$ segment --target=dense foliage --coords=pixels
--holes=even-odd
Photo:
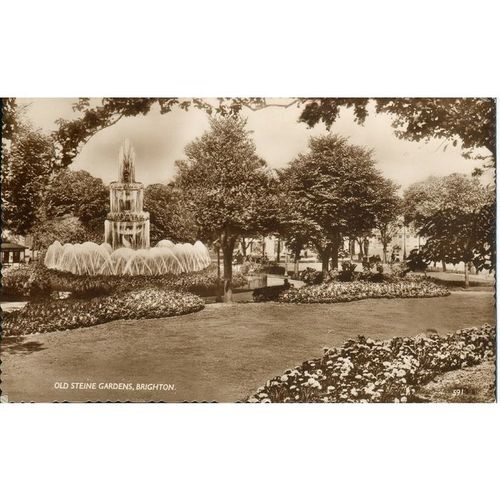
[[[45,189],[54,170],[54,156],[53,145],[50,139],[40,131],[34,130],[29,124],[18,121],[9,144],[2,142],[1,174],[2,190],[2,228],[7,229],[18,235],[26,235],[38,222],[42,208]]]
[[[341,347],[325,348],[323,357],[308,361],[270,380],[246,401],[255,403],[260,402],[413,402],[418,400],[415,395],[417,388],[429,382],[438,374],[479,364],[482,360],[495,358],[495,330],[493,326],[485,325],[480,328],[467,328],[445,336],[434,335],[430,336],[422,335],[415,337],[397,337],[383,341],[370,339],[363,336],[345,342]]]
[[[149,212],[150,216],[150,236],[151,244],[154,245],[161,240],[166,239],[176,242],[195,242],[198,238],[197,229],[193,214],[185,200],[182,191],[172,183],[170,184],[152,184],[146,187],[144,194],[144,210]]]
[[[109,211],[109,189],[100,178],[96,178],[84,170],[74,171],[66,170],[61,172],[50,181],[45,194],[45,209],[47,218],[52,219],[69,215],[77,217],[81,224],[89,230],[96,230],[102,233],[106,216]]]
[[[71,329],[90,326],[120,319],[132,319],[159,318],[190,313],[203,309],[204,303],[202,299],[192,294],[156,289],[145,289],[137,291],[128,292],[108,297],[101,297],[88,300],[82,299],[74,299],[52,300],[28,303],[24,308],[4,315],[2,328],[4,336],[22,335]]]

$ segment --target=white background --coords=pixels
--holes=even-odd
[[[349,2],[292,1],[210,2],[97,1],[71,2],[65,1],[3,2],[1,12],[0,95],[22,97],[141,96],[498,96],[498,10],[494,1]],[[264,405],[38,405],[1,405],[0,410],[0,493],[3,498],[321,498],[492,498],[498,487],[499,405]]]

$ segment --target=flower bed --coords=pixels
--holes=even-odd
[[[5,336],[21,335],[70,329],[95,325],[119,319],[135,319],[167,317],[195,312],[203,309],[204,303],[202,299],[192,294],[156,289],[146,289],[138,291],[127,292],[111,296],[101,297],[88,300],[78,299],[69,299],[28,303],[23,309],[3,315],[2,330]]]
[[[315,285],[305,286],[301,288],[292,288],[281,294],[278,299],[280,302],[293,303],[328,303],[347,302],[371,298],[414,298],[448,296],[450,293],[448,289],[428,280],[411,278],[413,279],[404,278],[396,282],[387,282],[379,283],[359,281],[349,282],[341,282],[331,281]]]
[[[71,292],[76,297],[86,297],[99,296],[128,291],[150,288],[156,288],[190,292],[204,296],[214,294],[217,286],[217,276],[216,267],[212,265],[201,271],[176,275],[142,276],[92,276],[78,275],[49,269],[40,264],[32,268],[27,278],[23,275],[23,280],[19,280],[20,291],[31,296],[41,295],[46,297],[52,292]],[[233,278],[233,287],[237,288],[245,285],[247,281],[245,277],[239,273],[234,273]],[[28,278],[29,285],[23,285]]]
[[[482,360],[495,358],[495,328],[489,325],[484,325],[480,328],[468,328],[446,336],[438,336],[396,337],[390,340],[378,341],[363,337],[346,341],[341,347],[325,349],[321,358],[308,361],[270,380],[246,401],[251,402],[417,402],[416,389],[432,380],[438,374],[479,364]]]

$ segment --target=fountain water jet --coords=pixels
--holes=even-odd
[[[193,245],[188,243],[175,244],[169,240],[162,240],[154,247],[150,249],[149,230],[149,213],[143,211],[143,184],[135,181],[134,150],[126,140],[120,151],[120,181],[110,183],[110,211],[105,222],[105,243],[99,245],[93,242],[87,242],[80,244],[61,244],[58,240],[49,246],[44,261],[46,267],[81,275],[157,275],[170,273],[175,274],[202,270],[208,266],[211,261],[208,250],[202,242],[198,241]]]

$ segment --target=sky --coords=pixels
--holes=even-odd
[[[171,180],[176,174],[175,161],[184,158],[184,147],[209,128],[208,116],[204,111],[192,109],[185,111],[176,109],[164,115],[160,114],[158,107],[154,107],[148,115],[121,119],[117,124],[101,131],[89,140],[71,165],[71,169],[83,169],[107,183],[116,180],[118,175],[118,155],[121,144],[128,137],[136,151],[136,179],[146,185]],[[363,126],[356,124],[351,110],[343,110],[339,118],[331,128],[331,132],[346,136],[353,143],[371,148],[379,170],[386,176],[404,188],[413,183],[424,180],[431,175],[448,175],[455,172],[469,174],[483,162],[462,158],[460,146],[454,147],[449,142],[445,152],[446,141],[432,139],[426,143],[396,139],[389,115],[373,113],[373,107]],[[283,168],[301,152],[306,152],[309,138],[326,133],[324,125],[317,125],[311,129],[304,124],[296,122],[301,111],[295,107],[287,108],[269,108],[258,111],[246,111],[242,114],[248,118],[248,128],[252,131],[258,154],[263,157],[271,168]],[[17,99],[18,105],[26,105],[25,115],[34,125],[48,132],[57,128],[55,121],[59,118],[71,119],[77,115],[72,111],[72,104],[77,99],[67,98]],[[492,173],[486,173],[483,177],[484,182],[492,182]]]

